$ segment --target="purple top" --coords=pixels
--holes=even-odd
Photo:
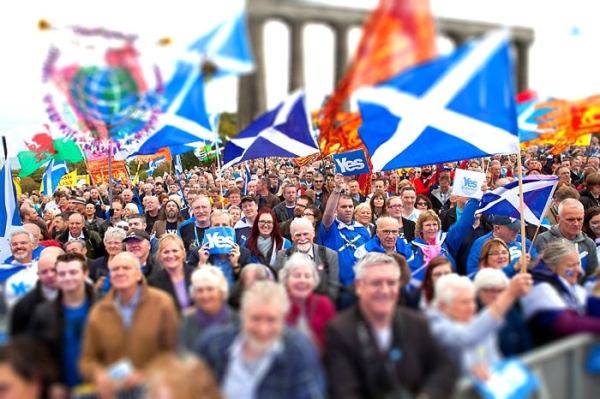
[[[214,315],[210,315],[206,313],[200,309],[197,310],[197,314],[199,325],[204,329],[217,325],[225,324],[229,317],[230,312],[228,306],[224,303],[220,310],[216,313]]]
[[[185,279],[180,281],[173,284],[176,296],[181,309],[185,309],[191,305],[189,297],[187,291],[185,283]]]

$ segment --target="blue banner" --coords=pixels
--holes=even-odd
[[[334,154],[333,157],[335,165],[337,172],[345,176],[349,176],[362,174],[371,172],[370,171],[363,149],[351,151],[339,154]]]
[[[229,254],[235,243],[235,229],[228,227],[213,227],[215,228],[210,228],[205,231],[204,238],[202,244],[203,245],[208,243],[209,245],[208,250],[211,255],[218,254]]]

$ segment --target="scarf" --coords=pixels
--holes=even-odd
[[[435,239],[433,244],[426,244],[421,246],[424,258],[424,264],[429,264],[430,260],[439,255],[442,251],[442,246],[440,242],[436,239]]]
[[[265,259],[269,259],[269,254],[271,250],[273,243],[272,237],[264,238],[261,236],[259,236],[257,242],[257,246],[259,251]]]

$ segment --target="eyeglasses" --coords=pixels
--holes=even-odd
[[[399,235],[399,230],[377,230],[386,236],[393,235],[395,235],[393,236]]]
[[[264,225],[272,225],[273,223],[273,221],[263,220],[259,220],[258,223]]]
[[[375,289],[379,290],[383,288],[385,286],[389,288],[397,288],[400,284],[399,280],[375,280],[365,281],[365,284]]]
[[[323,183],[323,180],[314,180],[314,183]]]
[[[425,202],[418,202],[417,205],[420,206],[426,206],[429,204]]]
[[[490,256],[495,256],[493,257],[500,256],[506,256],[510,253],[508,251],[504,250],[503,251],[491,252],[487,255]]]
[[[310,216],[314,217],[315,215],[312,213],[305,213],[301,216],[305,217]]]
[[[306,208],[308,206],[303,204],[297,203],[296,203],[296,207],[302,208]]]
[[[388,208],[400,209],[404,207],[403,206],[402,204],[395,204],[393,205],[388,205]]]

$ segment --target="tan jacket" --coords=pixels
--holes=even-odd
[[[146,285],[143,279],[141,286],[142,291],[139,302],[134,312],[132,324],[129,330],[125,328],[118,308],[115,302],[115,293],[112,289],[105,297],[94,305],[90,312],[85,332],[82,351],[79,363],[79,367],[82,377],[87,381],[92,381],[97,370],[102,369],[124,359],[129,359],[137,370],[143,369],[157,356],[163,353],[175,352],[176,348],[179,323],[179,317],[173,299],[166,293]]]

